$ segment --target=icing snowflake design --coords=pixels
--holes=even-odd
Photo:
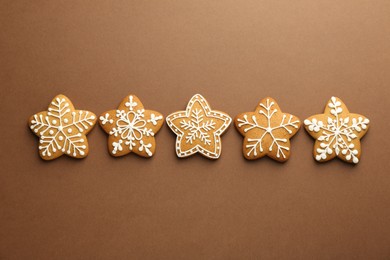
[[[304,120],[305,128],[312,137],[316,139],[314,147],[314,155],[316,160],[320,162],[327,161],[337,156],[344,161],[357,164],[360,159],[360,140],[365,134],[368,129],[369,120],[361,115],[349,113],[349,112],[345,104],[338,98],[332,97],[328,102],[324,114],[316,115]]]
[[[300,120],[295,116],[282,112],[274,99],[270,98],[264,98],[259,104],[254,112],[248,112],[238,115],[235,120],[236,129],[245,137],[243,145],[243,151],[244,157],[251,160],[260,158],[266,155],[279,161],[285,161],[289,158],[290,152],[290,143],[289,139],[296,134],[300,127]]]
[[[231,122],[231,118],[226,114],[222,112],[212,110],[204,97],[199,94],[195,94],[190,100],[185,111],[181,111],[170,114],[166,119],[168,125],[177,136],[176,143],[176,152],[178,157],[187,157],[198,152],[207,157],[213,159],[219,158],[221,151],[221,140],[220,136],[226,131]]]
[[[154,137],[161,127],[163,123],[163,116],[158,112],[150,110],[145,110],[140,100],[134,95],[128,95],[119,106],[118,109],[105,112],[99,117],[99,122],[104,131],[109,134],[108,145],[110,154],[114,156],[122,156],[131,152],[133,152],[144,157],[149,157],[153,156],[155,149],[155,139]]]
[[[40,157],[48,161],[54,159],[64,154],[77,158],[84,158],[88,153],[88,144],[86,135],[93,127],[96,122],[96,116],[91,112],[83,110],[75,110],[75,109],[71,101],[64,95],[58,95],[53,99],[48,108],[48,111],[41,112],[34,115],[30,118],[29,123],[30,128],[36,135],[40,137],[39,146]]]
[[[215,129],[215,125],[216,123],[212,119],[205,122],[204,120],[204,116],[201,109],[194,109],[191,113],[191,118],[187,120],[183,119],[180,123],[183,130],[189,130],[189,134],[185,137],[187,143],[191,143],[192,144],[194,140],[198,139],[207,145],[210,145],[211,141],[209,133],[207,133],[214,129]]]

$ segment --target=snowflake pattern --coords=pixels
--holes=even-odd
[[[204,117],[202,113],[202,110],[198,109],[194,109],[191,114],[191,117],[187,120],[183,119],[180,123],[182,128],[185,130],[189,130],[189,134],[186,136],[186,140],[187,144],[188,142],[192,144],[195,139],[199,138],[204,144],[209,145],[211,144],[210,135],[207,133],[214,129],[215,129],[215,124],[216,124],[212,119],[208,121],[204,122]]]
[[[163,116],[158,112],[150,110],[145,110],[140,100],[134,95],[128,95],[119,106],[118,109],[105,112],[99,117],[99,122],[104,131],[109,134],[108,145],[110,154],[114,156],[122,156],[132,152],[144,157],[149,157],[153,156],[155,149],[155,135],[163,125]]]
[[[63,154],[77,158],[84,158],[88,153],[88,143],[85,135],[91,130],[96,122],[96,116],[91,112],[83,110],[75,110],[75,109],[71,101],[64,95],[58,95],[53,99],[48,108],[48,111],[41,112],[34,115],[30,118],[29,123],[30,128],[36,135],[40,137],[39,151],[42,159],[49,160],[55,159]]]
[[[360,161],[360,140],[365,134],[368,129],[369,120],[361,115],[349,113],[349,112],[345,104],[338,98],[332,97],[328,102],[324,114],[316,115],[304,120],[305,128],[312,137],[316,139],[316,142],[314,146],[314,156],[317,161],[322,162],[332,159],[336,156],[345,161],[356,164]]]
[[[279,161],[285,161],[289,158],[290,152],[290,143],[289,139],[296,134],[300,127],[300,120],[295,116],[282,112],[274,99],[270,98],[264,98],[259,104],[254,112],[248,112],[238,115],[235,120],[235,124],[238,130],[245,138],[243,146],[243,151],[244,157],[250,160],[257,159],[267,155],[270,157]]]
[[[231,118],[223,112],[211,110],[209,105],[203,96],[196,94],[190,100],[185,111],[181,111],[170,114],[166,119],[168,125],[177,136],[176,143],[176,150],[177,156],[181,158],[190,156],[198,152],[208,158],[215,159],[219,158],[221,151],[221,140],[220,136],[226,131],[231,122]]]

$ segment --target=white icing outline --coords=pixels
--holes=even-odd
[[[199,94],[195,94],[190,100],[187,106],[185,111],[180,111],[173,113],[166,117],[166,122],[173,132],[177,135],[175,148],[177,156],[180,158],[188,157],[198,152],[207,157],[213,159],[219,159],[221,152],[221,136],[226,130],[230,124],[232,120],[228,115],[222,112],[212,110],[203,96]],[[212,123],[208,122],[209,131],[213,131],[214,141],[214,145],[215,149],[212,151],[206,149],[198,144],[186,151],[182,151],[180,147],[181,142],[183,137],[185,136],[185,132],[180,129],[183,127],[178,127],[171,122],[175,119],[182,118],[186,120],[185,122],[190,122],[192,106],[196,103],[197,102],[201,105],[203,114],[210,118],[216,118],[225,122],[217,129],[210,127]],[[198,117],[196,126],[190,126],[196,131],[195,136],[199,131],[199,125],[201,122]]]
[[[330,155],[334,152],[337,157],[341,154],[345,155],[345,159],[356,164],[360,161],[357,156],[359,151],[355,148],[352,142],[357,136],[354,131],[360,132],[368,127],[369,121],[367,118],[363,119],[362,117],[352,119],[348,116],[344,118],[338,116],[343,112],[341,100],[334,97],[332,97],[327,105],[331,108],[330,113],[335,118],[328,117],[326,124],[318,119],[314,118],[311,121],[307,119],[304,122],[308,131],[317,133],[321,131],[321,135],[316,139],[320,144],[320,148],[317,149],[315,159],[318,161],[326,160],[328,155]]]
[[[245,154],[249,157],[253,152],[253,156],[257,157],[257,147],[259,147],[259,152],[263,154],[264,150],[262,145],[263,139],[267,134],[271,136],[272,140],[273,140],[268,150],[272,152],[274,144],[275,144],[277,148],[277,158],[280,158],[280,154],[285,160],[286,156],[282,150],[290,151],[290,147],[282,145],[278,142],[287,143],[288,139],[283,138],[276,138],[272,132],[275,130],[282,128],[286,130],[288,134],[292,136],[292,131],[287,127],[299,128],[300,120],[291,121],[293,117],[291,114],[287,122],[285,122],[286,116],[287,115],[283,114],[282,120],[278,126],[271,127],[271,120],[273,116],[279,110],[271,108],[276,104],[273,100],[270,104],[270,100],[268,97],[266,100],[266,105],[260,102],[258,105],[266,110],[266,112],[261,109],[257,112],[264,116],[267,120],[267,126],[262,126],[258,124],[255,114],[251,118],[254,123],[248,122],[248,115],[246,114],[243,115],[244,120],[242,119],[236,119],[240,123],[237,124],[238,128],[249,126],[243,130],[245,133],[251,130],[256,128],[261,129],[265,131],[260,138],[248,138],[247,142],[254,142],[245,146],[249,151]]]

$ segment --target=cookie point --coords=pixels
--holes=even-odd
[[[194,99],[204,99],[204,97],[200,94],[196,94],[192,96],[191,100]]]

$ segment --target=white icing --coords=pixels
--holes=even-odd
[[[121,140],[117,141],[119,142],[114,142],[112,143],[113,147],[112,153],[115,154],[116,154],[118,150],[121,151],[123,150],[123,148],[121,144],[124,142]]]
[[[316,151],[317,155],[314,157],[318,161],[325,160],[330,155],[334,153],[338,156],[341,154],[344,155],[346,160],[356,164],[360,161],[357,156],[359,151],[354,147],[352,141],[356,139],[357,137],[356,133],[360,132],[368,126],[370,120],[361,117],[350,120],[350,116],[341,119],[340,115],[343,111],[341,105],[343,104],[334,97],[332,97],[328,105],[331,109],[330,112],[333,117],[328,117],[326,123],[323,122],[314,118],[310,122],[307,118],[304,122],[309,132],[322,133],[317,139],[320,143],[320,147]]]
[[[112,124],[114,120],[110,118],[109,119],[109,115],[107,112],[104,117],[102,116],[99,117],[100,120],[102,125],[105,125],[107,123]]]
[[[158,121],[163,119],[164,118],[160,115],[161,116],[157,116],[153,113],[151,113],[150,119],[147,120],[147,122],[151,122],[153,125],[157,125]]]
[[[35,114],[33,117],[30,128],[36,133],[40,133],[40,144],[39,148],[43,157],[50,157],[55,152],[59,150],[75,157],[78,155],[84,156],[85,154],[86,145],[79,145],[83,142],[85,137],[80,132],[89,129],[93,126],[95,117],[91,112],[80,110],[78,113],[72,112],[72,119],[70,123],[67,117],[70,111],[68,102],[63,98],[56,97],[51,103],[51,107],[48,108],[48,116],[44,116],[41,114]],[[79,133],[74,135],[70,135],[72,132],[72,128],[78,129]],[[57,118],[50,121],[49,116]],[[64,141],[61,147],[58,141]]]
[[[129,101],[125,103],[125,106],[129,108],[129,110],[130,110],[132,111],[134,107],[138,105],[137,102],[133,101],[133,97],[131,94],[129,97]]]
[[[117,154],[118,151],[123,151],[125,145],[131,152],[137,145],[140,152],[145,151],[148,156],[152,156],[153,154],[150,149],[152,147],[152,143],[144,143],[144,137],[152,137],[156,134],[152,129],[148,127],[148,122],[155,126],[164,118],[160,115],[157,116],[153,113],[151,113],[149,118],[145,116],[145,109],[142,108],[135,110],[135,107],[143,105],[135,101],[134,96],[130,95],[127,102],[125,104],[127,111],[119,109],[116,110],[115,114],[115,118],[110,118],[110,116],[107,112],[104,116],[100,116],[99,119],[102,125],[109,124],[114,124],[108,134],[122,138],[117,142],[112,142],[112,154]]]
[[[192,144],[195,139],[200,139],[204,144],[209,145],[211,144],[210,135],[207,133],[215,129],[216,124],[212,119],[204,122],[204,116],[202,112],[202,110],[197,109],[193,109],[189,119],[188,120],[184,119],[180,122],[180,127],[185,130],[189,130],[191,132],[185,137],[186,139],[187,144],[188,142]]]
[[[143,144],[145,143],[141,140],[140,141],[140,145],[138,149],[142,152],[144,149],[146,153],[150,156],[152,156],[152,151],[151,153],[150,149],[152,146],[152,144],[151,143],[147,144]]]
[[[211,110],[207,102],[202,95],[197,94],[192,97],[187,106],[186,111],[181,111],[170,114],[166,119],[168,125],[177,136],[176,143],[176,152],[178,157],[186,157],[198,152],[210,158],[217,159],[221,153],[221,148],[220,135],[227,129],[231,122],[231,118],[225,113]],[[197,144],[193,146],[188,150],[183,150],[181,147],[181,142],[184,137],[186,143],[193,144],[195,140],[200,140],[203,144],[203,146]],[[225,121],[219,128],[216,128],[216,124],[213,118]],[[192,108],[196,102],[200,104],[201,109],[192,109]],[[176,120],[177,125],[173,124],[173,120]],[[204,120],[206,116],[209,120]],[[215,138],[211,138],[212,135]]]
[[[238,125],[239,128],[244,127],[244,132],[247,132],[251,130],[256,128],[264,130],[263,134],[258,138],[249,138],[247,139],[250,143],[246,145],[247,150],[248,148],[247,156],[253,155],[256,156],[258,155],[257,149],[260,153],[264,152],[263,143],[264,138],[268,135],[272,138],[272,142],[268,150],[273,151],[275,145],[277,151],[276,155],[279,159],[281,155],[285,160],[286,156],[284,151],[288,151],[290,148],[282,143],[287,143],[288,140],[285,138],[276,138],[273,132],[278,129],[283,129],[290,135],[292,134],[292,130],[288,128],[291,127],[298,129],[300,121],[298,120],[292,121],[293,117],[291,114],[287,121],[284,113],[280,124],[276,126],[272,126],[271,123],[272,117],[277,113],[277,109],[272,109],[275,103],[267,99],[265,104],[261,103],[259,105],[264,108],[259,110],[259,114],[267,119],[266,125],[260,125],[255,114],[249,120],[246,114],[243,115],[244,119],[238,119],[239,124]]]

